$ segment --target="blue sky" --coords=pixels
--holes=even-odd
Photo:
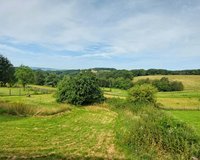
[[[0,53],[9,58],[14,65],[18,66],[22,64],[34,67],[47,67],[61,69],[71,69],[101,67],[109,67],[121,69],[133,69],[142,68],[146,69],[153,68],[178,69],[191,69],[200,68],[200,0],[35,0],[31,1],[23,0],[0,0]]]

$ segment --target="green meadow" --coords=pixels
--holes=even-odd
[[[163,108],[172,109],[200,109],[200,76],[198,75],[157,75],[153,76],[145,76],[135,77],[133,81],[134,82],[135,82],[141,79],[146,79],[148,78],[152,80],[157,79],[162,79],[160,78],[165,77],[169,78],[169,80],[174,81],[180,81],[183,83],[184,87],[184,91],[174,92],[159,92],[157,95],[157,99],[158,103],[160,103]]]
[[[142,159],[139,157],[134,155],[134,152],[128,152],[124,146],[120,145],[118,141],[123,139],[123,133],[129,132],[132,123],[140,117],[126,109],[122,112],[119,110],[113,110],[106,102],[102,104],[96,104],[89,106],[76,107],[72,105],[60,103],[57,103],[55,99],[55,88],[43,86],[32,85],[28,87],[30,91],[21,89],[22,95],[18,95],[19,88],[11,88],[16,95],[10,96],[6,95],[9,89],[10,88],[0,88],[0,143],[0,159],[68,159]],[[168,109],[165,112],[171,115],[175,118],[186,123],[193,128],[198,135],[200,135],[200,111],[188,111],[192,109],[199,109],[200,99],[200,93],[198,89],[193,90],[194,86],[179,92],[160,92],[156,94],[158,102],[164,109]],[[117,98],[124,99],[128,96],[128,92],[125,90],[111,88],[101,88],[104,92],[105,97],[110,98]],[[33,114],[24,116],[17,114],[9,115],[5,110],[13,105],[20,105],[24,106],[24,109],[33,108],[34,110]],[[45,89],[51,91],[47,94],[42,93],[38,95],[39,89]],[[119,108],[125,105],[114,101]],[[162,157],[162,152],[160,152],[160,157]],[[194,84],[198,84],[196,81]],[[31,94],[31,96],[26,95]]]
[[[40,159],[61,159],[65,158],[72,159],[84,159],[82,158],[91,159],[121,159],[125,158],[123,153],[118,150],[115,144],[115,137],[114,130],[115,122],[117,115],[115,112],[113,112],[106,108],[97,106],[87,106],[89,107],[74,108],[67,112],[60,114],[50,116],[32,117],[20,117],[4,115],[0,115],[0,159],[31,159],[35,158]]]

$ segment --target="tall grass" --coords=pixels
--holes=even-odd
[[[33,106],[26,104],[20,103],[16,103],[0,102],[0,113],[3,114],[8,114],[18,116],[44,116],[57,114],[63,112],[68,111],[71,109],[67,106],[60,106],[56,108],[45,108]]]
[[[179,159],[186,160],[192,159],[192,157],[200,158],[200,139],[193,129],[185,123],[178,120],[172,117],[160,110],[154,107],[146,105],[140,106],[131,104],[124,100],[118,100],[109,100],[108,103],[111,107],[113,109],[118,112],[119,117],[120,121],[117,121],[117,127],[116,132],[117,138],[117,142],[121,145],[126,148],[129,153],[135,154],[141,159]]]
[[[0,102],[0,107],[1,113],[6,113],[12,115],[22,116],[26,116],[35,115],[37,113],[37,109],[38,108],[34,107],[20,103],[14,103]]]

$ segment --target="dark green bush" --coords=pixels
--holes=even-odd
[[[127,78],[120,77],[114,78],[101,78],[103,77],[97,79],[100,79],[98,80],[100,87],[109,87],[123,89],[127,90],[128,89],[132,87],[133,85],[132,80]]]
[[[66,78],[65,78],[61,81],[58,87],[57,96],[57,101],[60,102],[65,102],[77,105],[85,105],[97,102],[101,102],[104,99],[103,94],[98,84],[97,78],[91,73],[82,73],[75,76]]]

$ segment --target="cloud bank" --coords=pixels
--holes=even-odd
[[[0,53],[8,57],[17,66],[21,64],[32,66],[58,68],[66,69],[73,68],[107,67],[124,68],[130,69],[137,68],[162,68],[173,69],[200,68],[200,33],[200,0],[168,0],[164,1],[160,0],[118,0],[114,1],[106,0],[36,0],[32,1],[20,0],[0,0]]]

